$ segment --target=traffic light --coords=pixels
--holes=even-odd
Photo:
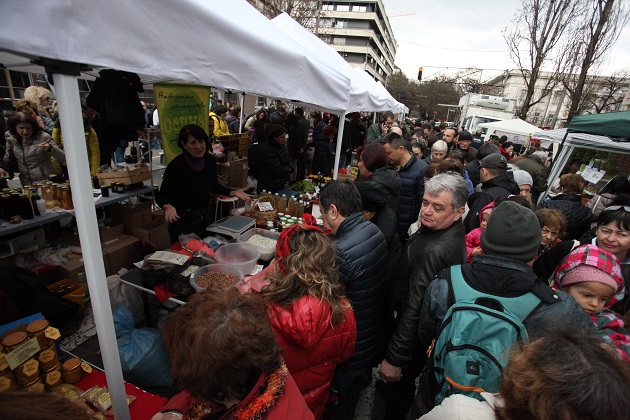
[[[419,67],[418,72],[417,80],[420,81],[422,80],[422,77],[423,67]]]

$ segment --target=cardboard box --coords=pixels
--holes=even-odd
[[[132,207],[125,204],[115,203],[109,206],[112,224],[122,224],[124,228],[124,232],[128,234],[132,234],[132,228],[149,222],[153,219],[151,215],[153,202],[151,201],[147,201],[145,202],[141,202]]]
[[[241,159],[230,162],[228,185],[232,187],[241,188],[247,187],[248,171],[248,165],[246,159]]]
[[[133,268],[133,263],[135,262],[136,252],[135,244],[140,240],[133,236],[123,234],[102,243],[104,257],[105,269],[107,276],[117,274],[121,268]]]
[[[133,236],[153,244],[159,249],[164,249],[169,248],[171,244],[170,240],[170,236],[168,232],[168,225],[163,218],[154,218],[151,222],[138,226],[134,226],[132,229]]]

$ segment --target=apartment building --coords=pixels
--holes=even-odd
[[[382,0],[373,1],[345,0],[343,1],[322,1],[320,10],[314,30],[319,37],[333,47],[352,67],[360,67],[385,85],[389,77],[394,71],[394,64],[397,46]]]
[[[585,107],[582,113],[598,113],[630,110],[630,79],[624,79],[607,76],[594,76],[586,86],[587,93]],[[562,85],[558,85],[551,91],[544,91],[547,81],[553,74],[549,72],[542,72],[541,76],[537,82],[534,97],[536,99],[543,95],[542,100],[530,108],[527,117],[527,121],[537,126],[551,126],[555,118],[556,121],[555,128],[561,128],[566,126],[567,115],[571,101],[568,94]],[[515,99],[517,112],[522,107],[526,92],[526,85],[520,72],[516,69],[512,69],[489,80],[485,84],[500,88],[500,96]]]

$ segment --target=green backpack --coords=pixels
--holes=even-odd
[[[455,303],[448,309],[437,336],[430,350],[433,354],[433,370],[438,387],[435,404],[439,405],[444,399],[453,394],[461,394],[481,400],[480,392],[499,392],[503,367],[507,364],[509,352],[516,344],[528,343],[528,335],[522,321],[542,302],[531,292],[515,298],[501,297],[479,292],[468,285],[463,276],[460,265],[450,267],[451,287]]]

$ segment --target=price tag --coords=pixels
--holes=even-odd
[[[82,370],[86,373],[88,374],[92,372],[92,367],[88,364],[86,362],[82,362],[81,365]]]
[[[6,355],[7,362],[12,370],[14,369],[39,352],[41,348],[40,348],[37,338],[33,337],[22,345]]]
[[[60,335],[59,330],[53,327],[48,327],[45,331],[45,337],[54,340],[56,340],[60,338]]]
[[[274,210],[272,204],[268,202],[258,202],[257,204],[260,211],[270,211]]]

